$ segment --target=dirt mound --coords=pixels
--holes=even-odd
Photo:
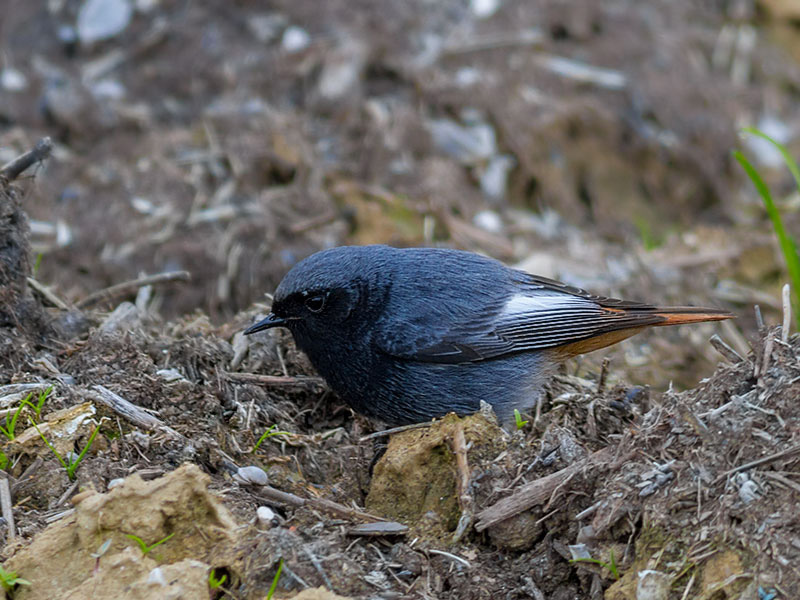
[[[206,490],[210,479],[194,465],[187,465],[153,481],[145,482],[136,474],[115,482],[114,488],[104,495],[89,489],[71,498],[75,509],[37,535],[31,544],[20,549],[5,564],[5,568],[30,575],[31,586],[20,586],[14,597],[22,599],[83,598],[114,599],[126,597],[144,598],[207,599],[209,574],[214,567],[221,571],[238,562],[234,550],[238,534],[236,524],[226,509]]]

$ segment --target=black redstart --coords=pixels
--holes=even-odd
[[[533,407],[553,366],[568,357],[609,346],[652,326],[667,326],[731,318],[733,314],[713,308],[665,307],[592,295],[586,291],[507,267],[495,260],[465,251],[424,248],[398,249],[385,246],[340,247],[318,252],[294,266],[277,287],[270,315],[244,332],[250,334],[277,326],[289,328],[296,343],[332,388],[356,411],[396,425],[425,421],[452,412],[463,415],[478,411],[481,400],[491,404],[502,423],[513,421],[513,410]]]

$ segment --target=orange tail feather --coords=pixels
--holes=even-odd
[[[654,324],[654,326],[668,326],[711,321],[716,321],[729,319],[736,317],[731,313],[720,309],[693,307],[657,307],[652,313],[665,319],[664,321]]]

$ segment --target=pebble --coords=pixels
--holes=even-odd
[[[276,519],[276,515],[270,507],[266,506],[259,506],[256,512],[257,520],[259,528],[264,529],[268,529],[272,527]]]
[[[289,26],[284,32],[282,39],[281,46],[283,50],[289,53],[295,53],[304,50],[310,45],[311,39],[309,34],[302,28],[295,26]]]
[[[116,36],[128,26],[132,15],[132,6],[128,0],[86,0],[81,7],[78,15],[76,27],[78,36],[83,44],[89,44]]]
[[[238,469],[234,479],[240,483],[248,485],[267,485],[268,480],[266,472],[258,466],[246,466]]]

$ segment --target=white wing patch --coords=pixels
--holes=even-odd
[[[551,294],[545,293],[539,293],[535,295],[516,294],[510,298],[504,307],[500,317],[517,317],[534,313],[547,313],[572,308],[579,308],[583,309],[597,307],[594,303],[578,296],[558,293]]]

